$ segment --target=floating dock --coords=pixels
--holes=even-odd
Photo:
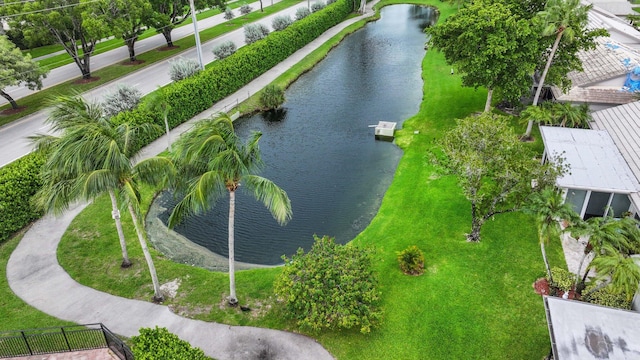
[[[375,139],[389,140],[393,140],[395,131],[397,124],[396,122],[379,121],[379,122],[375,127]]]

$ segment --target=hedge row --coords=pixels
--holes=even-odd
[[[164,93],[165,99],[172,107],[168,116],[169,124],[173,128],[190,119],[199,113],[209,108],[216,102],[233,93],[249,82],[267,71],[316,38],[329,28],[343,21],[352,11],[350,0],[339,0],[322,10],[294,23],[282,31],[273,32],[263,39],[242,48],[232,55],[222,60],[213,63],[203,71],[192,77],[168,86]],[[21,159],[0,169],[0,244],[17,231],[43,214],[33,207],[30,200],[40,186],[39,170],[44,163],[44,157],[33,154],[29,154]],[[158,112],[153,112],[141,106],[137,110],[120,114],[112,120],[116,123],[132,122],[137,123],[153,122],[163,126],[163,120]]]

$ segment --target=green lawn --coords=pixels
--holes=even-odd
[[[406,121],[396,140],[405,152],[375,220],[352,242],[359,246],[374,246],[376,253],[375,267],[380,277],[384,323],[369,335],[347,331],[312,334],[339,359],[539,359],[548,353],[550,345],[541,298],[533,292],[532,283],[545,274],[531,217],[518,213],[498,216],[484,226],[482,243],[467,243],[463,234],[470,230],[470,208],[453,177],[440,175],[430,163],[429,153],[442,133],[453,126],[455,119],[482,109],[486,91],[461,88],[459,77],[449,75],[449,68],[439,53],[429,51],[423,61],[424,94],[420,112]],[[130,220],[125,215],[124,222],[134,267],[124,270],[119,268],[119,249],[107,198],[101,198],[76,218],[64,237],[58,252],[60,262],[74,278],[84,284],[118,295],[148,300],[153,294],[141,252],[136,244]],[[227,275],[173,263],[154,251],[159,276],[162,283],[175,279],[183,281],[178,296],[165,302],[177,312],[202,320],[293,330],[293,326],[282,319],[282,309],[272,298],[272,282],[279,272],[277,268],[237,272],[239,301],[257,310],[249,314],[221,306],[228,289]],[[422,277],[402,276],[395,259],[395,252],[416,244],[425,252],[427,271]],[[557,241],[547,248],[552,266],[565,266],[560,245]],[[444,17],[455,8],[437,0],[423,0],[439,7]],[[292,79],[305,70],[297,68],[289,75]],[[330,44],[313,56],[321,59]],[[151,198],[151,191],[147,190],[145,198]],[[518,124],[518,132],[525,130]],[[539,149],[539,142],[531,145]]]
[[[144,63],[137,65],[131,65],[115,64],[92,72],[92,76],[100,79],[96,81],[82,84],[74,84],[81,77],[78,69],[78,78],[51,87],[17,100],[18,105],[26,107],[22,112],[10,115],[0,115],[0,126],[10,123],[45,108],[47,103],[47,99],[62,94],[71,94],[77,92],[84,92],[131,73],[142,68],[176,55],[196,45],[194,36],[190,36],[173,42],[177,48],[166,51],[153,50],[142,53],[136,57]],[[241,27],[248,23],[254,22],[262,18],[297,4],[301,0],[285,0],[264,8],[264,12],[254,11],[246,15],[237,17],[231,20],[200,32],[201,41],[205,42]],[[10,108],[10,104],[0,105],[0,111]]]

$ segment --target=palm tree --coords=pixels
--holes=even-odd
[[[638,228],[638,222],[632,218],[628,217],[620,219],[616,219],[611,216],[593,217],[582,223],[576,227],[577,234],[588,234],[589,240],[587,244],[582,258],[581,258],[577,274],[577,284],[581,287],[583,287],[589,273],[590,269],[594,268],[598,271],[597,265],[601,260],[593,261],[601,256],[608,255],[610,258],[614,252],[627,256],[636,251],[640,250],[640,231]],[[580,275],[585,259],[589,254],[593,254],[594,258],[591,262],[580,282]],[[603,261],[610,261],[611,259]]]
[[[63,96],[55,100],[54,107],[48,120],[57,136],[46,135],[34,137],[37,149],[48,151],[48,158],[42,170],[44,185],[36,196],[36,201],[47,210],[60,211],[68,208],[69,204],[77,200],[91,200],[104,193],[109,193],[112,204],[112,214],[116,224],[124,259],[122,264],[130,265],[123,233],[118,204],[118,197],[122,198],[127,204],[150,271],[154,288],[154,300],[161,301],[162,297],[156,272],[138,221],[139,213],[138,183],[143,180],[150,181],[160,181],[168,167],[168,159],[156,158],[147,159],[134,166],[130,159],[138,148],[137,139],[139,135],[150,135],[157,130],[149,124],[137,126],[126,124],[116,126],[103,116],[98,105],[86,102],[79,96]]]
[[[590,111],[587,104],[583,104],[575,106],[570,103],[554,103],[552,110],[554,112],[554,116],[560,123],[560,127],[581,128],[588,128],[588,123],[591,119]]]
[[[187,180],[182,182],[185,189],[185,196],[175,207],[169,219],[169,227],[173,227],[185,217],[194,213],[200,213],[211,208],[216,200],[227,191],[229,198],[228,240],[230,293],[228,300],[230,305],[237,305],[235,282],[234,232],[235,202],[235,195],[240,185],[265,205],[275,219],[283,226],[292,216],[290,200],[285,192],[271,181],[254,174],[262,165],[258,143],[262,133],[254,133],[244,145],[234,131],[232,121],[227,114],[222,114],[217,117],[198,122],[193,130],[183,135],[174,149],[175,164],[179,164],[181,175]]]
[[[555,34],[556,37],[551,49],[546,63],[539,81],[538,86],[533,101],[533,106],[537,106],[544,82],[560,42],[563,36],[569,41],[573,41],[577,29],[581,29],[585,27],[588,21],[587,15],[592,6],[583,6],[579,0],[549,0],[545,6],[545,10],[539,13],[544,23],[543,36],[549,36]],[[525,137],[530,137],[534,121],[530,120],[527,126]]]
[[[640,266],[636,260],[628,255],[621,252],[613,246],[607,244],[601,249],[601,253],[593,259],[589,265],[589,268],[595,268],[597,273],[596,280],[599,284],[585,295],[587,297],[591,294],[609,285],[614,293],[624,293],[628,302],[632,299],[638,288],[640,281]]]
[[[552,274],[546,254],[545,244],[552,239],[559,238],[562,232],[566,230],[561,228],[559,221],[564,220],[571,222],[575,221],[579,217],[568,203],[564,203],[561,193],[551,187],[547,187],[538,192],[535,192],[532,196],[529,203],[524,211],[534,215],[538,230],[538,234],[541,251],[543,259],[550,282],[553,282]]]

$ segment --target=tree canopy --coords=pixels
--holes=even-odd
[[[31,58],[30,54],[23,54],[12,42],[8,40],[6,36],[0,36],[0,65],[0,93],[11,105],[13,109],[17,109],[18,105],[10,95],[3,90],[9,87],[24,84],[31,90],[42,88],[42,80],[49,71],[40,67]]]
[[[542,164],[525,144],[519,141],[513,130],[509,127],[507,117],[484,113],[479,116],[472,116],[459,120],[456,127],[447,133],[441,142],[448,159],[442,164],[452,173],[458,176],[459,182],[465,196],[471,203],[472,228],[466,239],[470,241],[480,241],[480,230],[485,221],[496,215],[521,209],[532,193],[548,186],[553,186],[558,175],[564,172],[563,164]],[[534,179],[538,186],[531,188]]]
[[[22,27],[25,39],[29,42],[36,42],[44,38],[54,38],[73,59],[81,71],[83,79],[91,78],[90,61],[96,42],[110,35],[110,28],[104,20],[98,17],[92,16],[96,2],[92,0],[68,0],[64,6],[60,6],[59,2],[55,0],[35,0],[37,1],[13,2],[0,8],[1,15],[8,15],[10,27]]]
[[[431,36],[430,45],[443,52],[447,62],[456,67],[461,73],[463,85],[477,88],[483,86],[489,90],[485,110],[489,110],[493,90],[500,89],[503,94],[515,99],[529,91],[532,81],[531,76],[538,61],[538,35],[529,20],[513,13],[510,7],[500,2],[476,1],[465,6],[445,21],[427,30]]]

